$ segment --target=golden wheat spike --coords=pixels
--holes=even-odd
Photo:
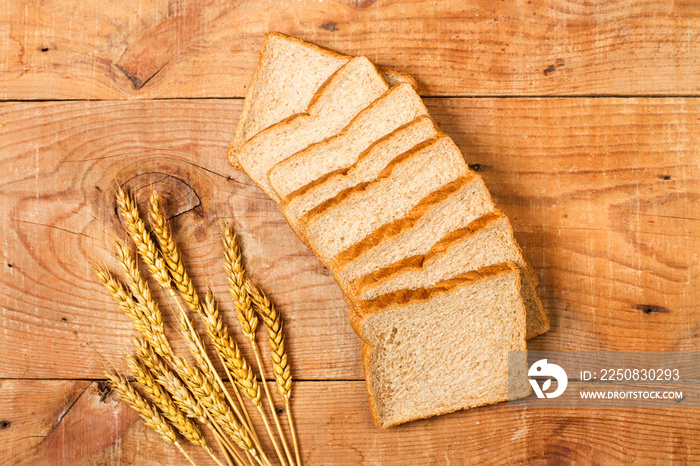
[[[226,224],[223,237],[224,249],[224,267],[227,273],[227,278],[229,285],[229,291],[236,309],[238,318],[244,333],[253,342],[255,338],[255,333],[258,323],[258,319],[251,303],[250,298],[245,290],[246,276],[242,263],[242,259],[238,243],[237,238],[230,225]]]

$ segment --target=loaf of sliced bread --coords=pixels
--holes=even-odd
[[[370,300],[381,295],[404,289],[428,288],[451,277],[498,263],[513,261],[521,270],[521,293],[526,309],[526,338],[531,339],[547,331],[549,327],[548,319],[536,292],[531,277],[535,273],[524,259],[520,248],[515,241],[512,228],[506,216],[497,209],[478,218],[465,227],[451,232],[433,246],[427,254],[417,255],[400,260],[389,266],[358,279],[349,287],[347,292],[351,300],[356,303],[365,300]]]
[[[403,290],[381,296],[367,303],[360,309],[355,329],[363,340],[363,359],[372,418],[379,429],[423,418],[526,396],[530,393],[525,359],[521,358],[519,363],[509,365],[509,351],[525,351],[525,310],[519,291],[520,274],[516,264],[509,262],[467,273],[439,283],[429,289]],[[516,383],[509,384],[509,371]]]
[[[294,114],[305,112],[315,93],[328,78],[352,58],[284,34],[272,32],[265,35],[257,67],[249,86],[240,118],[228,151],[229,163],[237,167],[238,163],[235,154],[246,141],[264,129]],[[390,69],[380,68],[381,73],[390,85],[405,81],[416,88],[416,83],[410,76]]]
[[[394,159],[379,175],[376,180],[347,189],[316,207],[304,215],[299,222],[299,227],[311,248],[326,265],[339,253],[363,239],[379,227],[404,216],[426,196],[454,180],[467,174],[469,170],[459,150],[449,137],[443,134],[421,144]]]
[[[268,174],[270,184],[281,199],[319,178],[335,170],[345,168],[357,161],[359,155],[374,142],[413,120],[417,117],[428,113],[420,97],[408,83],[401,83],[391,88],[383,95],[362,111],[337,135],[307,147],[275,165]]]
[[[438,130],[431,119],[426,116],[420,116],[411,122],[397,129],[390,134],[380,139],[359,155],[356,162],[349,167],[333,171],[290,194],[280,202],[280,207],[290,224],[295,227],[303,215],[323,202],[335,196],[344,190],[375,179],[391,160],[421,143],[438,135]]]
[[[495,205],[480,175],[469,171],[466,175],[444,186],[421,200],[406,216],[381,227],[368,236],[337,255],[328,265],[336,280],[344,291],[358,279],[404,258],[427,253],[435,243],[450,232],[466,226],[477,218],[493,210]]]
[[[307,112],[294,115],[263,130],[246,142],[236,154],[242,168],[257,185],[274,200],[280,200],[269,184],[267,174],[274,165],[308,146],[338,133],[362,110],[388,90],[389,86],[370,61],[363,57],[358,57],[352,59],[329,78],[313,97]]]

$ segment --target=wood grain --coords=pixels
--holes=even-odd
[[[601,2],[532,0],[509,2],[442,0],[432,2],[381,0],[305,1],[210,0],[197,2],[142,0],[107,2],[100,0],[53,0],[38,2],[28,0],[7,2],[0,11],[0,99],[104,99],[170,97],[243,97],[255,65],[264,33],[272,30],[288,33],[351,54],[362,54],[379,63],[411,73],[419,81],[421,94],[446,96],[533,95],[697,95],[700,88],[700,10],[693,0],[666,1],[654,0]]]
[[[666,463],[691,464],[700,461],[697,437],[700,421],[696,409],[673,409],[554,410],[546,409],[526,410],[510,408],[503,404],[460,412],[383,431],[374,429],[368,413],[364,383],[360,381],[299,382],[293,397],[303,458],[306,464],[370,464],[389,459],[391,464],[461,464],[468,463],[509,464],[567,464]],[[96,383],[53,381],[22,381],[4,381],[0,389],[0,400],[12,402],[13,410],[2,415],[11,425],[0,431],[0,458],[14,464],[127,464],[140,465],[163,464],[187,464],[176,449],[162,441],[111,395],[105,396]],[[29,418],[21,399],[31,399],[37,408],[31,419],[45,418],[44,426],[34,422],[23,426],[18,419]],[[198,464],[212,464],[200,451],[189,447]],[[78,385],[66,401],[66,384]],[[68,401],[73,407],[67,414],[60,416]],[[54,422],[53,431],[46,432]]]
[[[296,379],[362,379],[358,338],[352,333],[341,297],[329,274],[292,234],[275,205],[243,175],[229,168],[223,156],[240,108],[240,101],[210,100],[8,103],[0,106],[4,150],[0,156],[0,251],[0,315],[2,319],[0,378],[101,378],[101,356],[115,361],[128,348],[132,328],[89,272],[90,260],[114,267],[112,239],[125,236],[114,209],[113,186],[122,182],[145,197],[153,186],[174,202],[169,208],[191,272],[200,289],[209,283],[231,319],[220,256],[219,224],[231,218],[240,233],[247,265],[253,279],[262,284],[284,314]],[[539,292],[552,321],[552,331],[530,343],[531,349],[697,350],[700,333],[700,228],[697,206],[700,198],[700,98],[615,98],[497,99],[427,99],[431,114],[456,141],[474,169],[481,171],[498,204],[511,217],[519,241],[541,278]]]

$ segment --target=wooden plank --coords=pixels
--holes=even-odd
[[[694,409],[633,409],[594,410],[513,409],[503,404],[459,412],[382,431],[372,426],[367,407],[364,383],[359,381],[298,382],[293,398],[303,459],[306,464],[367,464],[390,460],[393,464],[532,463],[536,462],[585,464],[642,463],[669,463],[690,464],[700,461],[700,446],[697,441],[700,419]],[[46,427],[39,422],[22,425],[16,420],[22,417],[55,419],[56,405],[64,406],[64,390],[71,381],[4,381],[0,389],[0,397],[12,403],[2,417],[12,424],[0,432],[0,457],[13,464],[174,464],[187,464],[175,448],[167,444],[135,418],[134,413],[110,396],[105,397],[95,383],[86,388],[70,410],[61,417],[53,431],[47,434]],[[35,413],[30,417],[16,401],[21,398],[33,400]],[[199,464],[214,464],[197,449],[186,447]]]
[[[349,0],[330,2],[287,0],[273,2],[212,0],[205,2],[138,0],[106,3],[100,0],[53,0],[42,2],[7,2],[0,12],[0,45],[0,99],[97,99],[174,97],[243,97],[257,60],[263,34],[272,30],[288,33],[351,54],[363,54],[381,64],[392,66],[416,76],[422,95],[697,95],[700,90],[700,12],[693,0],[670,1],[656,0],[605,2],[532,0],[513,2],[442,0],[437,1]]]
[[[210,283],[233,324],[220,257],[218,226],[222,219],[232,219],[242,238],[243,249],[252,278],[262,284],[284,314],[295,377],[302,379],[362,379],[358,339],[351,331],[339,291],[327,272],[293,235],[274,204],[242,174],[227,167],[224,154],[242,102],[217,100],[122,102],[7,103],[0,106],[4,150],[0,156],[0,252],[0,316],[2,320],[0,378],[100,378],[103,357],[115,362],[128,347],[132,328],[91,275],[89,261],[103,262],[114,269],[112,239],[125,235],[115,215],[111,186],[120,181],[146,196],[152,186],[168,192],[173,203],[173,222],[195,281],[201,288]],[[615,99],[611,98],[497,99],[427,99],[431,114],[456,141],[473,167],[481,171],[499,206],[509,215],[525,253],[541,276],[540,293],[552,321],[552,332],[530,343],[531,349],[696,350],[700,331],[700,229],[697,207],[700,196],[700,98]]]

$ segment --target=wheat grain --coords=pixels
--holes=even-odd
[[[124,377],[118,374],[107,370],[106,375],[112,388],[121,395],[122,399],[134,409],[140,416],[146,425],[160,434],[168,443],[172,444],[176,443],[176,437],[173,428],[165,420],[154,406],[142,397]]]
[[[229,285],[229,290],[237,312],[237,316],[245,335],[253,342],[255,338],[255,333],[258,324],[258,320],[245,287],[246,277],[243,267],[241,254],[236,235],[228,222],[225,226],[223,237],[224,249],[224,267],[227,273],[227,278]]]
[[[192,443],[196,445],[201,446],[210,454],[211,450],[207,444],[198,426],[180,410],[174,401],[168,393],[156,380],[145,364],[128,355],[126,357],[127,365],[134,376],[168,420],[187,439]]]
[[[150,200],[150,215],[152,227],[163,254],[164,259],[176,288],[191,311],[201,314],[200,300],[192,282],[184,266],[181,255],[173,238],[171,229],[167,221],[158,192],[153,191]]]

